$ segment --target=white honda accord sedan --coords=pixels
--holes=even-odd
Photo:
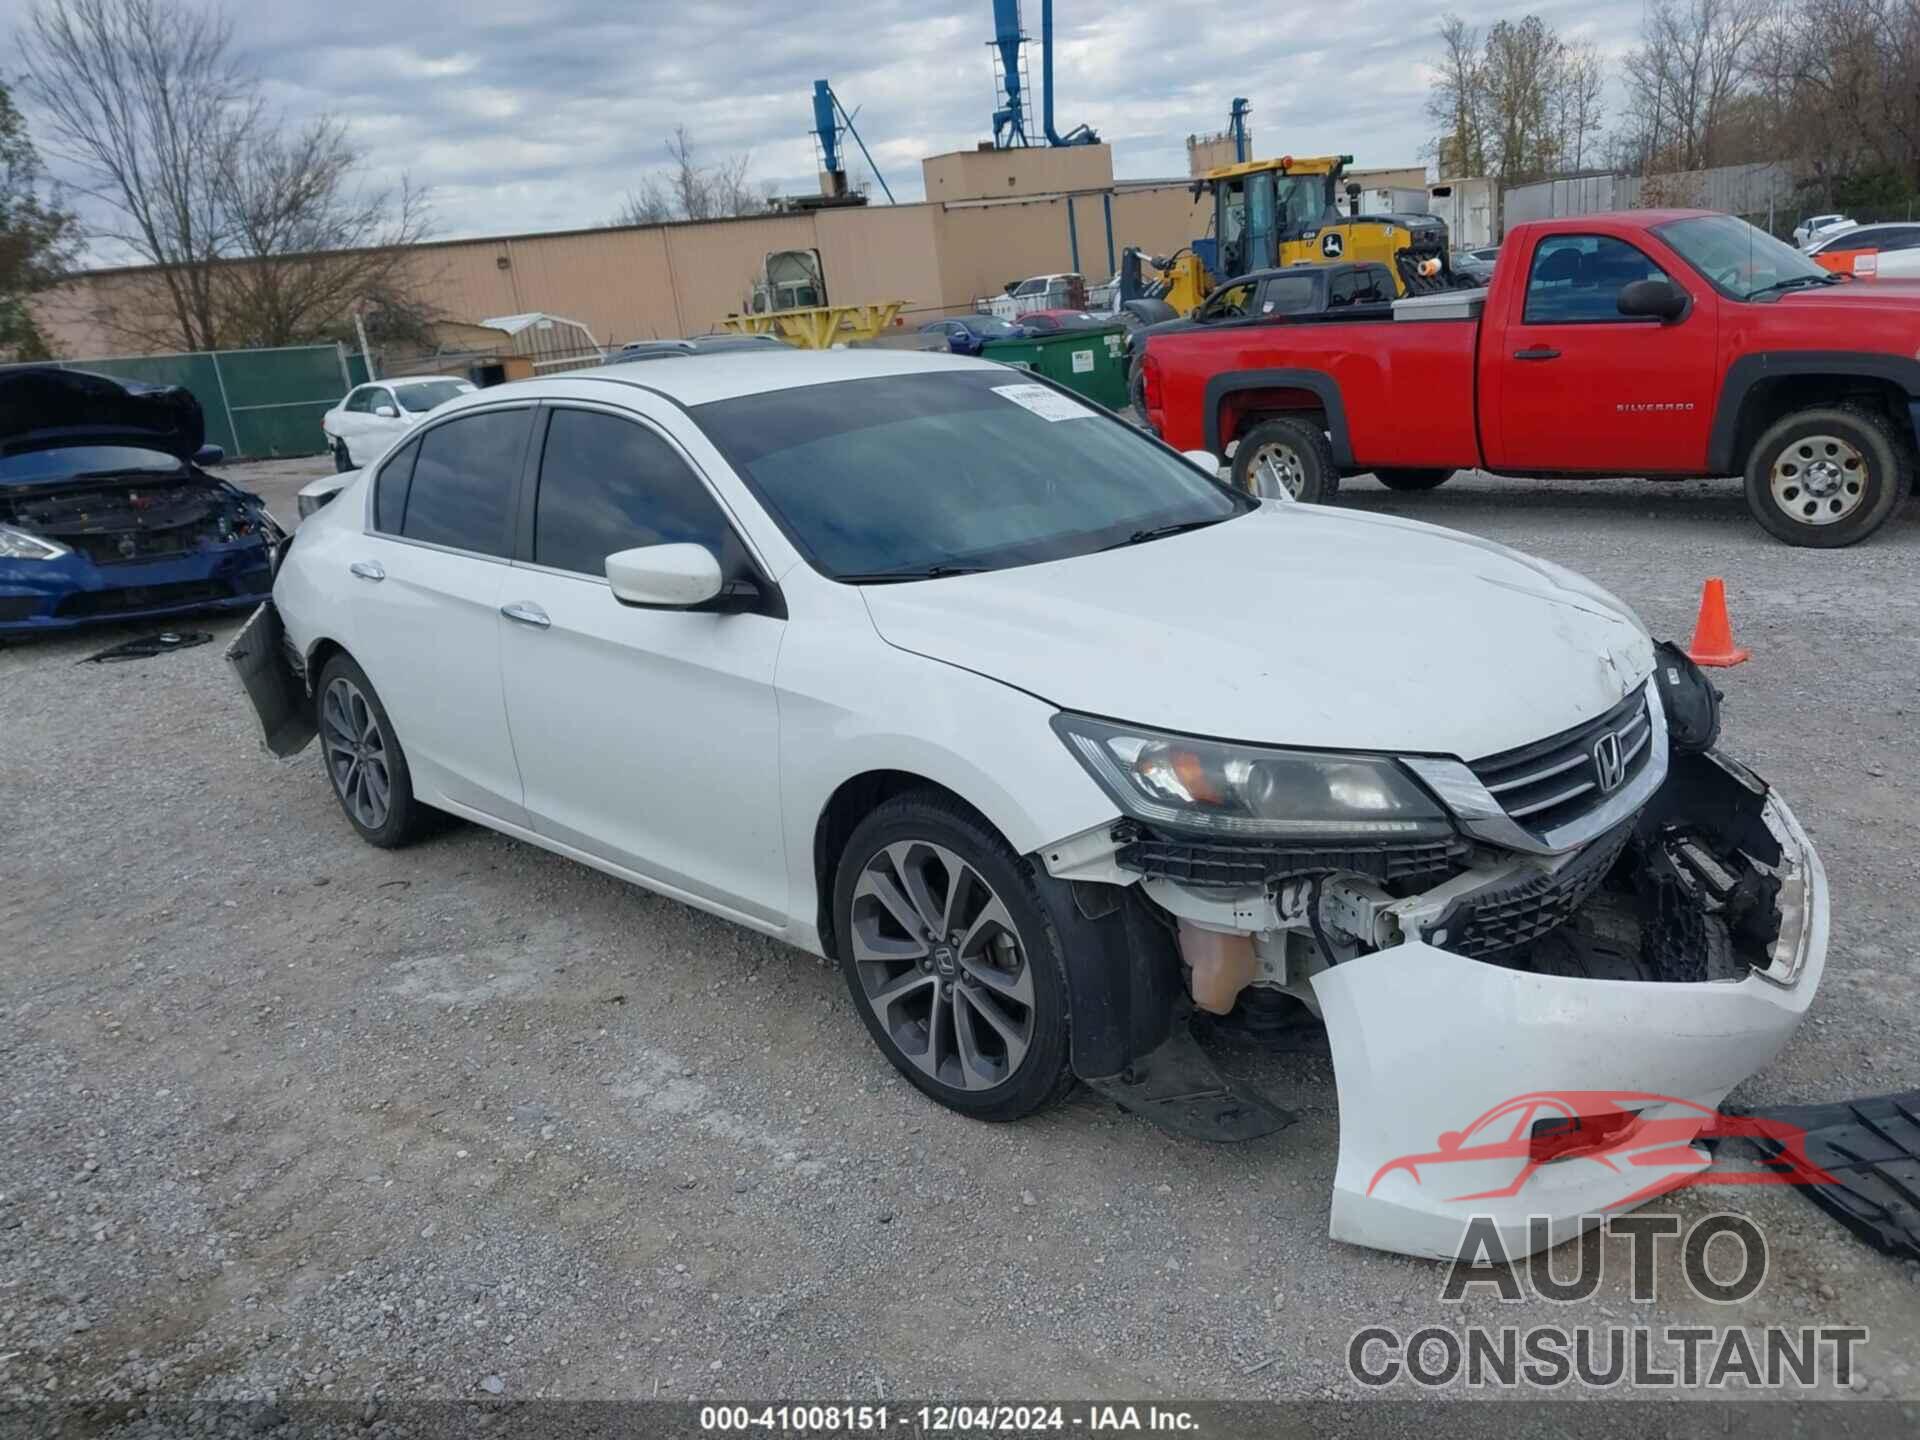
[[[1818,986],[1827,942],[1826,884],[1812,846],[1771,788],[1716,749],[1716,697],[1682,654],[1656,645],[1621,602],[1570,572],[1489,543],[1400,519],[1245,497],[1216,479],[1216,457],[1185,457],[1060,389],[989,362],[893,351],[779,352],[597,368],[456,397],[304,522],[281,561],[273,596],[230,651],[276,754],[318,745],[347,822],[374,846],[405,844],[439,811],[494,828],[836,960],[874,1042],[927,1095],[969,1116],[1010,1121],[1059,1098],[1077,1077],[1136,1113],[1183,1133],[1230,1140],[1278,1129],[1290,1116],[1213,1068],[1190,1023],[1199,1010],[1259,1033],[1316,1021],[1329,1029],[1342,1119],[1331,1233],[1408,1253],[1449,1255],[1474,1214],[1491,1215],[1514,1255],[1533,1247],[1526,1216],[1551,1215],[1555,1240],[1627,1197],[1604,1151],[1645,1118],[1700,1117],[1783,1047]],[[1485,1145],[1481,1118],[1535,1094],[1512,1113],[1556,1116]],[[1706,1159],[1666,1146],[1681,1179]]]

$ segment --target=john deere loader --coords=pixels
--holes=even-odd
[[[1349,215],[1340,202],[1358,195],[1359,186],[1342,186],[1350,156],[1288,157],[1216,167],[1195,180],[1194,195],[1211,192],[1215,204],[1210,234],[1168,258],[1149,261],[1162,277],[1153,290],[1180,316],[1191,312],[1220,282],[1255,271],[1301,263],[1376,261],[1387,265],[1394,275],[1399,296],[1431,293],[1457,287],[1448,263],[1448,234],[1443,220],[1426,214]]]

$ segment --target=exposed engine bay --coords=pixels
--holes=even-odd
[[[261,503],[225,482],[197,473],[177,479],[143,477],[137,480],[99,478],[0,497],[0,521],[64,545],[101,566],[190,554],[263,534],[271,541],[276,535]]]
[[[1473,765],[1417,756],[1401,761],[1446,800],[1453,833],[1314,845],[1202,837],[1131,818],[1046,848],[1041,859],[1084,917],[1114,911],[1124,930],[1133,993],[1116,1004],[1128,1034],[1076,1072],[1119,1104],[1177,1132],[1214,1140],[1255,1139],[1295,1118],[1213,1065],[1185,1022],[1197,1012],[1258,1041],[1320,1021],[1332,1050],[1339,1098],[1340,1152],[1329,1233],[1335,1238],[1414,1255],[1450,1256],[1470,1219],[1490,1217],[1516,1257],[1542,1243],[1530,1220],[1546,1215],[1553,1244],[1625,1201],[1617,1172],[1595,1161],[1528,1162],[1525,1136],[1518,1158],[1486,1161],[1474,1191],[1444,1175],[1427,1184],[1407,1156],[1451,1156],[1447,1142],[1517,1102],[1553,1104],[1574,1129],[1630,1094],[1635,1114],[1662,1118],[1669,1141],[1657,1158],[1677,1175],[1707,1168],[1707,1157],[1687,1144],[1731,1088],[1773,1059],[1806,1011],[1823,972],[1828,924],[1825,880],[1817,855],[1788,808],[1764,781],[1718,750],[1718,693],[1678,651],[1659,646],[1656,673],[1608,712],[1559,735]]]
[[[1178,923],[1180,948],[1195,1006],[1215,1014],[1257,1013],[1264,1002],[1247,989],[1281,991],[1319,1013],[1310,979],[1327,968],[1415,939],[1487,963],[1525,972],[1596,979],[1686,983],[1784,972],[1791,960],[1779,954],[1784,914],[1802,901],[1801,884],[1766,816],[1767,787],[1736,762],[1713,754],[1676,756],[1666,782],[1642,813],[1568,856],[1528,856],[1463,842],[1401,855],[1313,856],[1312,864],[1359,863],[1367,867],[1279,873],[1256,888],[1170,879],[1165,872],[1180,846],[1135,832],[1119,852],[1120,863],[1143,867],[1145,892]]]

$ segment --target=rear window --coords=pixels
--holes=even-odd
[[[410,413],[424,413],[474,388],[471,384],[454,380],[444,380],[395,387],[394,392],[401,406]]]

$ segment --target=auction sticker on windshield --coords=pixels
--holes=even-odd
[[[1033,384],[1017,384],[995,387],[993,392],[1051,422],[1091,417],[1095,412],[1072,399],[1043,385]]]

